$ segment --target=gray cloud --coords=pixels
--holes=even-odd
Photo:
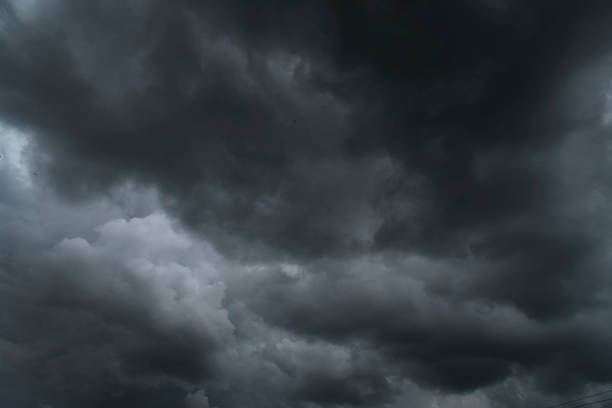
[[[68,403],[87,403],[93,406],[131,398],[129,390],[165,387],[188,387],[192,384],[199,384],[214,371],[214,356],[231,339],[233,327],[222,304],[225,291],[215,264],[219,257],[211,248],[194,243],[185,235],[175,230],[166,216],[155,213],[143,218],[110,220],[95,229],[95,237],[89,241],[81,237],[65,238],[49,247],[41,248],[26,241],[16,242],[16,247],[28,250],[3,253],[2,276],[2,306],[3,310],[2,347],[9,369],[24,376],[23,381],[35,380],[33,386],[41,387],[41,394],[56,399],[58,390],[64,394],[59,400]],[[4,228],[2,236],[13,231]]]
[[[586,380],[592,382],[609,381],[610,372],[605,369],[607,359],[601,355],[601,347],[609,341],[610,332],[599,324],[609,312],[608,307],[585,311],[571,318],[543,323],[529,319],[514,307],[492,302],[484,302],[476,297],[456,297],[462,286],[469,287],[479,276],[469,270],[491,270],[491,265],[466,265],[465,261],[452,263],[417,257],[399,258],[390,255],[359,259],[342,263],[312,265],[312,272],[305,272],[301,278],[281,280],[272,275],[261,283],[267,288],[253,299],[254,309],[271,322],[306,335],[315,335],[336,341],[362,341],[389,358],[397,369],[419,383],[451,391],[465,391],[497,383],[513,375],[534,374],[535,380],[552,387],[555,383],[574,386]],[[454,281],[460,288],[443,296],[437,286],[439,281]]]
[[[611,383],[608,322],[610,315],[610,146],[610,5],[603,1],[363,1],[334,3],[294,1],[241,2],[132,0],[128,1],[0,0],[0,252],[2,304],[0,350],[10,363],[0,373],[0,400],[15,406],[129,406],[302,407],[435,405],[443,407],[544,404]]]

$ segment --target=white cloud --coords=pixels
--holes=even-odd
[[[31,186],[32,182],[29,169],[26,158],[26,151],[29,144],[29,139],[28,135],[15,128],[9,126],[0,122],[0,172],[6,172],[17,181],[26,186]]]
[[[186,408],[211,408],[208,398],[204,390],[198,390],[189,394],[185,398],[185,404]]]
[[[134,297],[140,298],[150,319],[169,328],[183,326],[220,341],[233,329],[221,304],[225,293],[225,286],[220,280],[215,262],[220,258],[209,246],[193,244],[187,235],[174,229],[168,217],[161,213],[155,213],[143,218],[117,219],[108,222],[95,229],[100,236],[91,241],[81,238],[64,239],[52,250],[48,259],[49,263],[80,265],[80,290],[88,290],[93,295],[107,296],[115,304],[123,304],[128,308]],[[79,279],[73,271],[68,279]]]
[[[230,343],[233,327],[222,304],[226,290],[219,273],[219,256],[203,242],[193,241],[186,233],[175,227],[164,213],[155,213],[145,217],[111,220],[96,228],[94,236],[64,238],[45,252],[20,254],[11,261],[20,273],[7,276],[6,285],[0,287],[1,303],[14,309],[0,329],[0,338],[19,338],[12,348],[18,356],[21,346],[26,350],[35,342],[37,351],[15,359],[13,369],[17,372],[35,370],[43,381],[63,381],[79,388],[85,383],[155,384],[163,381],[187,386],[207,375],[209,364],[215,353]],[[45,324],[36,323],[28,318],[32,313]],[[89,366],[87,378],[80,376],[84,366]],[[57,354],[51,361],[43,357],[50,352]]]

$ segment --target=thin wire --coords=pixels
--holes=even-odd
[[[612,392],[612,389],[608,389],[610,390],[607,390],[592,394],[584,396],[583,397],[567,401],[557,404],[545,407],[543,408],[555,408],[564,406],[573,403],[580,402],[587,399],[599,396],[610,393]],[[575,407],[569,407],[572,408],[577,408]]]
[[[595,401],[587,402],[569,407],[567,408],[579,408],[588,406],[601,403],[603,402],[612,401],[612,397],[604,399]],[[589,397],[585,397],[582,399],[586,399]]]

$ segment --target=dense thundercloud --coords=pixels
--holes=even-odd
[[[0,0],[0,406],[19,408],[138,407],[235,408],[441,407],[501,407],[544,406],[607,390],[612,381],[612,2],[601,0],[358,0],[352,1],[260,0]]]

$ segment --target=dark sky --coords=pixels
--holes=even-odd
[[[0,0],[0,407],[15,408],[318,408],[369,407],[488,408],[541,407],[606,389],[612,384],[612,31],[612,1],[598,0]]]

